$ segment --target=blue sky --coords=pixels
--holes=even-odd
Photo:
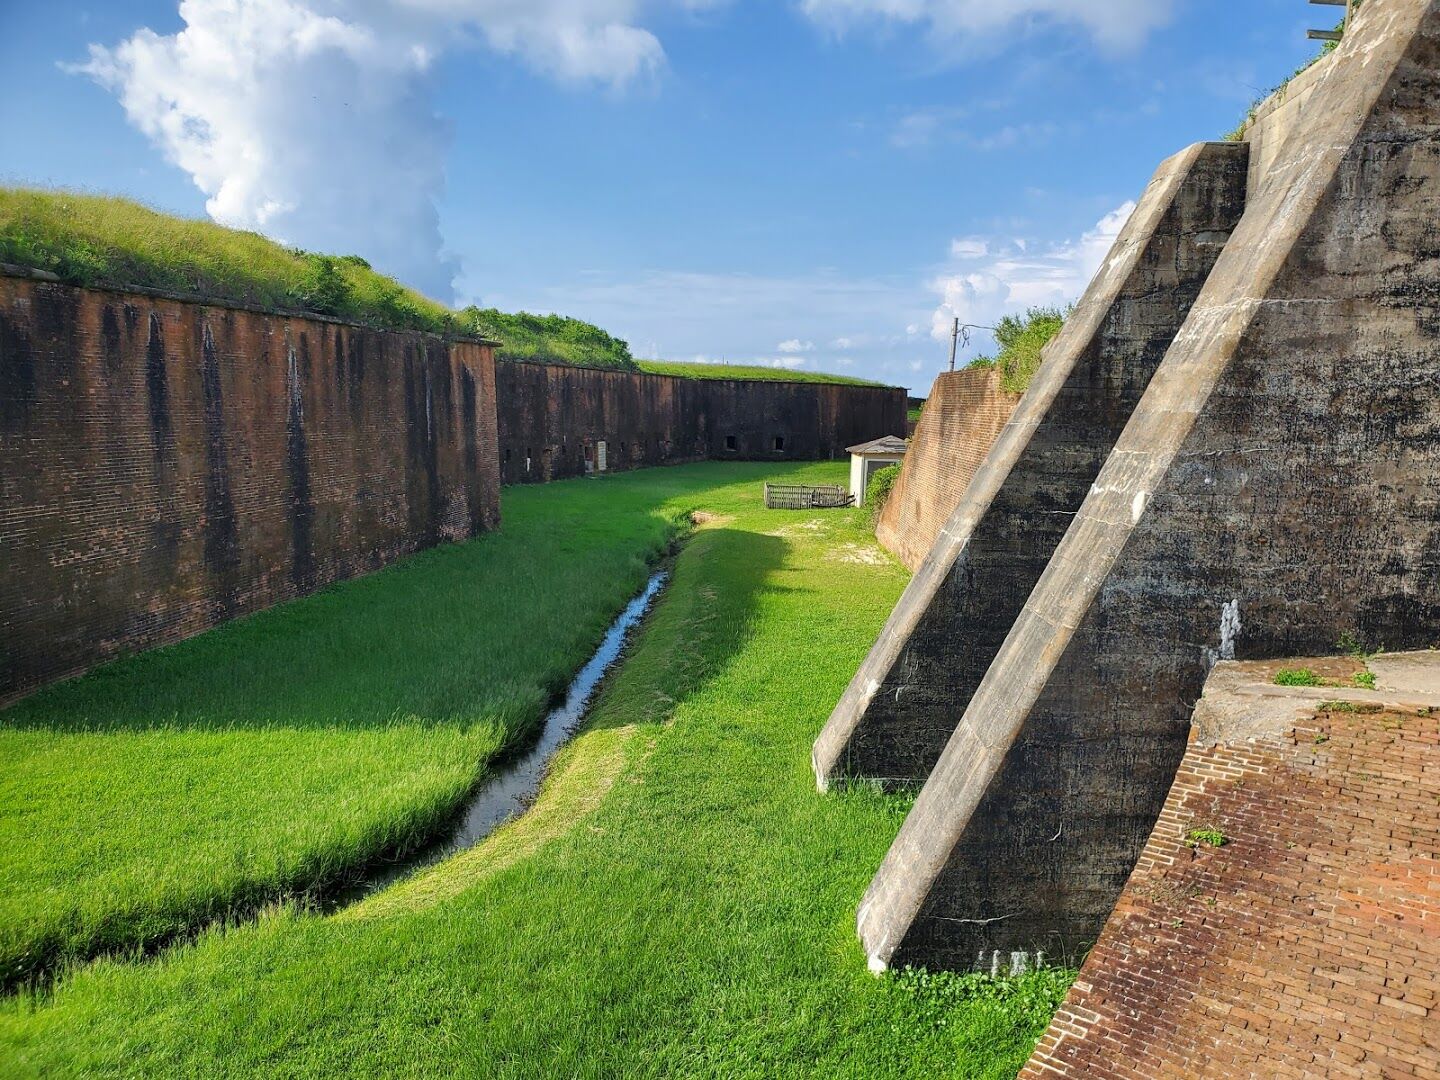
[[[315,249],[357,253],[443,300],[576,314],[627,338],[638,356],[754,362],[853,373],[923,389],[946,360],[942,328],[953,313],[983,323],[1030,303],[1073,300],[1160,159],[1192,142],[1224,134],[1259,95],[1314,52],[1303,33],[1329,13],[1296,0],[902,0],[196,0],[134,3],[0,0],[0,61],[13,92],[0,97],[3,180],[125,193],[172,212],[215,217]]]

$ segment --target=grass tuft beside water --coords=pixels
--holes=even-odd
[[[797,513],[762,509],[761,480],[841,481],[843,464],[790,467],[709,463],[506,491],[507,529],[534,516],[514,548],[467,544],[478,564],[523,559],[554,603],[608,572],[593,537],[568,534],[601,516],[616,537],[640,528],[633,577],[616,584],[617,604],[595,616],[597,630],[644,577],[640,558],[693,510],[706,511],[676,562],[670,585],[581,732],[560,752],[534,809],[467,852],[332,916],[280,906],[255,922],[211,931],[148,962],[106,960],[69,972],[49,994],[13,996],[0,1010],[0,1056],[15,1075],[335,1076],[1014,1077],[1074,973],[1042,972],[1011,981],[921,972],[872,977],[854,935],[855,905],[908,810],[908,799],[855,787],[822,797],[809,770],[809,746],[904,586],[907,574],[877,549],[859,510]],[[457,653],[524,657],[519,633],[513,612],[456,642]],[[145,809],[96,823],[100,837],[119,836],[147,821]],[[419,666],[446,654],[426,642],[409,650]],[[217,808],[219,822],[245,812],[238,800]],[[235,792],[263,790],[232,771]]]

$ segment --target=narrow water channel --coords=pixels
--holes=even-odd
[[[450,831],[405,858],[373,867],[362,880],[341,891],[326,907],[331,910],[348,905],[400,879],[475,845],[504,823],[526,811],[538,793],[551,758],[579,727],[599,683],[620,655],[631,631],[643,618],[668,579],[668,571],[657,571],[610,626],[596,651],[570,684],[563,701],[547,714],[537,732],[519,748],[492,763],[490,772],[458,812]]]

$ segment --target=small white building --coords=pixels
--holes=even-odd
[[[885,466],[902,462],[908,447],[907,440],[894,436],[887,436],[847,448],[847,452],[851,455],[850,490],[857,506],[863,505],[866,487],[874,473]]]

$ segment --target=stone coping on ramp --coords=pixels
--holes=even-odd
[[[919,785],[930,773],[964,710],[1175,336],[1245,207],[1247,146],[1235,143],[1203,143],[1176,154],[1159,167],[1096,277],[1054,341],[1046,347],[1043,364],[986,456],[813,747],[813,766],[822,791],[834,778],[876,778],[890,786]],[[921,447],[907,456],[907,470],[924,455]]]

